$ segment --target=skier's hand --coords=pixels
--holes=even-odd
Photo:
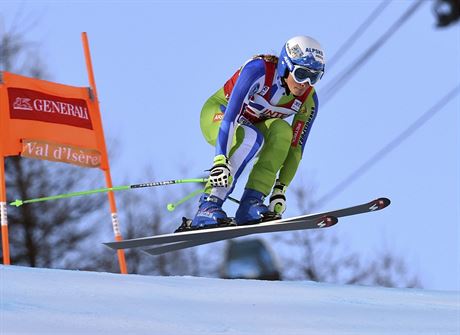
[[[210,171],[209,181],[213,187],[227,187],[232,184],[233,179],[230,168],[230,163],[228,159],[223,155],[217,155],[214,159],[214,163]]]
[[[286,186],[278,181],[277,180],[273,188],[272,193],[269,200],[270,201],[269,206],[269,210],[275,213],[280,215],[284,213],[286,209],[286,198],[285,196]]]

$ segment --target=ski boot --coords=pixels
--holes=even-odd
[[[237,225],[253,224],[276,219],[280,219],[279,215],[273,212],[269,211],[268,207],[263,203],[265,198],[264,194],[258,191],[251,189],[245,189],[242,197],[240,201],[240,205],[236,213],[235,218]]]
[[[195,216],[192,220],[184,217],[181,226],[174,232],[179,232],[193,230],[208,228],[224,227],[227,226],[236,225],[233,219],[229,218],[223,210],[222,207],[223,201],[217,197],[204,193],[201,197],[199,203],[199,207],[197,212]]]

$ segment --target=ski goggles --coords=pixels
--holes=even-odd
[[[313,85],[322,77],[323,71],[314,71],[305,67],[296,64],[291,72],[295,81],[298,83],[302,84],[307,82],[311,85]]]

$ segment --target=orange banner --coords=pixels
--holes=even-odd
[[[97,103],[93,97],[89,88],[85,87],[75,87],[22,76],[6,72],[0,72],[0,126],[1,152],[4,157],[20,155],[26,157],[64,162],[86,167],[97,167],[104,170],[108,170],[108,161],[106,152],[101,120]]]
[[[7,207],[4,162],[4,156],[21,156],[31,158],[63,162],[85,167],[99,168],[104,171],[107,188],[112,188],[112,182],[101,118],[100,114],[94,75],[92,67],[87,34],[82,32],[82,39],[90,87],[75,87],[0,71],[0,214],[3,260],[4,264],[10,264],[8,232],[6,209]],[[117,211],[114,192],[109,191],[108,196],[116,240],[121,242],[122,236],[118,226]],[[124,250],[117,250],[121,273],[127,273],[127,269]]]

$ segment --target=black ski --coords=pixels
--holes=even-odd
[[[159,255],[165,253],[206,244],[249,235],[256,234],[279,232],[309,229],[318,229],[330,227],[334,225],[338,222],[338,218],[331,216],[325,216],[318,219],[300,219],[297,221],[280,222],[283,220],[276,220],[249,226],[239,226],[246,229],[236,230],[238,231],[231,230],[216,234],[210,237],[206,237],[198,239],[194,239],[170,243],[162,244],[153,248],[145,249],[142,250],[151,255]]]
[[[283,226],[281,225],[290,222],[307,222],[316,226],[310,228],[321,228],[315,225],[318,223],[318,218],[310,218],[308,214],[302,216],[286,219],[275,220],[262,223],[248,225],[232,226],[195,230],[177,233],[173,233],[148,237],[126,240],[118,242],[109,242],[104,244],[114,249],[122,249],[142,247],[193,240],[194,241],[205,240],[216,237],[223,237],[242,234],[245,235],[260,232],[283,231]]]
[[[176,244],[176,248],[180,246],[179,242],[191,242],[182,245],[188,247],[252,234],[301,229],[305,229],[322,228],[330,226],[336,223],[336,218],[359,214],[379,210],[386,207],[390,204],[390,200],[386,198],[380,198],[364,204],[332,211],[295,217],[291,218],[272,221],[258,224],[197,230],[133,239],[116,242],[103,243],[113,249],[121,249],[143,247],[148,247],[153,245]],[[172,251],[174,247],[165,245],[163,249],[157,251],[164,250]],[[330,224],[324,224],[322,220],[329,217],[332,220]],[[155,249],[149,249],[151,253],[156,252]],[[287,225],[287,223],[292,223],[292,225]]]

